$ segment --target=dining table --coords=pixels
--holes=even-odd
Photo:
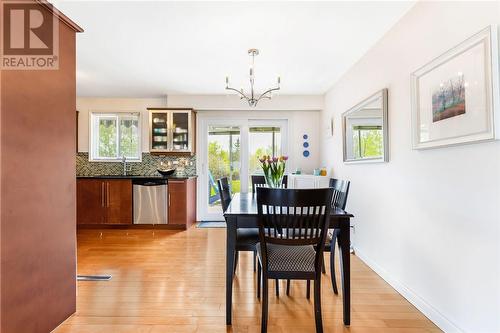
[[[255,193],[236,193],[233,197],[229,205],[224,214],[227,229],[226,238],[226,324],[231,326],[232,318],[232,301],[234,270],[234,258],[236,249],[237,229],[244,228],[258,228],[258,222],[257,199]],[[330,212],[329,229],[340,229],[338,237],[339,252],[343,303],[343,319],[344,325],[350,325],[350,220],[353,215],[337,207],[333,207]]]

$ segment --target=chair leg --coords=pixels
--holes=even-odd
[[[335,255],[336,237],[336,233],[334,230],[333,234],[330,247],[331,248],[330,253],[330,263],[331,279],[333,290],[335,294],[338,294],[338,290],[336,282],[335,267]]]
[[[239,255],[239,251],[237,251],[235,252],[234,267],[234,276],[236,273],[236,271],[238,263]]]
[[[261,275],[262,275],[260,263],[259,262],[257,269],[257,298],[260,298],[260,294],[261,284],[262,283],[261,279]]]
[[[322,273],[325,274],[326,274],[326,270],[324,260],[324,252],[322,252],[323,259],[322,262]]]
[[[310,299],[310,280],[307,280],[306,293],[306,298],[309,299]]]
[[[263,274],[263,278],[262,285],[263,283],[262,289],[263,293],[262,298],[262,309],[261,328],[261,333],[266,333],[267,331],[268,310],[268,281],[267,276]]]
[[[321,275],[315,279],[314,284],[314,309],[315,315],[316,333],[322,333],[323,331],[322,321],[321,306]]]
[[[279,297],[279,279],[275,279],[276,292],[276,296]]]
[[[257,254],[256,250],[254,250],[253,253],[253,268],[254,272],[256,272],[256,268]]]
[[[290,279],[287,279],[286,291],[286,295],[289,296],[290,290]]]

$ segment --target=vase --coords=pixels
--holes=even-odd
[[[282,188],[283,186],[282,181],[283,183],[283,174],[280,175],[264,174],[266,183],[269,188]]]

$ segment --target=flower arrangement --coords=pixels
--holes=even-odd
[[[269,155],[265,155],[259,158],[263,170],[267,185],[272,188],[278,188],[282,186],[282,182],[285,171],[286,166],[286,162],[289,158],[286,156],[272,157]]]

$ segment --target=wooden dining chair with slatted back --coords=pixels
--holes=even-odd
[[[237,229],[236,254],[234,260],[235,262],[234,267],[235,273],[239,257],[239,251],[253,251],[253,268],[256,272],[256,245],[259,241],[258,228],[248,229],[244,229]],[[232,197],[231,189],[227,177],[222,178],[217,180],[220,198],[223,211],[224,213],[226,211],[231,201]]]
[[[341,208],[339,209],[345,210],[346,205],[349,192],[350,185],[350,181],[331,178],[329,184],[330,188],[333,188],[332,207]],[[338,235],[340,231],[339,229],[333,229],[328,232],[327,239],[325,243],[324,250],[326,252],[330,252],[330,264],[331,280],[334,293],[338,295],[338,290],[336,282],[335,269],[335,251]]]
[[[252,194],[256,192],[256,188],[259,187],[266,186],[265,176],[263,175],[251,175],[252,190]],[[287,175],[284,175],[283,178],[282,182],[282,186],[283,188],[287,188],[288,179]]]
[[[331,178],[329,183],[329,187],[333,189],[332,203],[332,207],[336,207],[345,210],[350,185],[350,181]],[[338,289],[336,281],[335,266],[335,245],[337,241],[338,235],[340,231],[339,229],[333,229],[328,232],[324,247],[324,252],[330,252],[330,270],[332,286],[334,293],[338,295]],[[306,298],[310,298],[310,283],[308,280],[306,287]],[[290,286],[290,281],[287,281],[287,287],[286,292],[289,296]],[[322,270],[325,269],[323,264]]]
[[[314,309],[316,328],[317,333],[323,332],[321,310],[321,282],[323,253],[314,249],[320,249],[325,242],[327,236],[333,190],[329,188],[315,189],[278,189],[260,187],[256,188],[257,196],[257,202],[259,233],[260,242],[257,246],[259,264],[257,273],[258,279],[262,284],[262,308],[261,333],[267,332],[268,310],[268,279],[314,280]]]
[[[264,175],[251,175],[252,191],[253,195],[256,191],[256,188],[261,187],[267,187],[267,184]],[[284,174],[282,182],[282,186],[283,188],[287,188],[288,180],[288,176]],[[275,290],[276,296],[279,296],[279,280],[275,280]],[[289,292],[289,282],[287,285],[287,295]],[[258,298],[260,294],[260,291],[258,291]]]

